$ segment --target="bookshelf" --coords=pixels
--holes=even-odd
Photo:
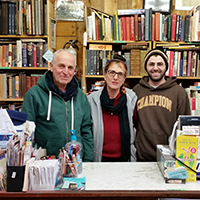
[[[87,69],[87,52],[90,48],[90,44],[112,45],[112,49],[116,52],[122,50],[122,46],[137,45],[146,42],[148,43],[147,51],[158,46],[166,48],[167,52],[169,50],[174,52],[174,61],[176,66],[178,61],[177,54],[179,54],[179,61],[183,56],[181,48],[185,48],[184,50],[188,53],[190,50],[190,56],[186,55],[187,58],[191,56],[191,60],[187,60],[186,64],[189,62],[192,67],[193,64],[193,69],[189,70],[186,67],[186,74],[174,73],[169,76],[177,76],[177,82],[181,84],[185,88],[195,83],[193,82],[200,82],[200,64],[199,60],[200,52],[200,33],[198,27],[197,19],[200,15],[198,7],[194,7],[191,11],[183,14],[179,12],[174,11],[168,15],[163,15],[162,13],[154,12],[150,9],[129,9],[123,10],[124,12],[122,16],[118,9],[112,17],[96,9],[90,8],[85,8],[85,18],[87,37],[87,45],[83,47],[83,77],[82,82],[83,90],[85,93],[89,92],[92,84],[99,80],[103,80],[103,75],[95,74],[88,74]],[[140,62],[140,74],[129,74],[126,80],[127,86],[131,88],[136,84],[137,84],[141,77],[145,75],[145,71],[143,70],[143,63]],[[133,33],[139,34],[137,36],[131,37],[131,31],[130,24],[132,15],[137,20],[133,22],[139,29]],[[106,21],[110,21],[107,25],[112,24],[109,29],[104,25],[104,30],[101,30],[100,26],[103,26],[101,21],[105,20],[106,17]],[[123,30],[123,18],[129,19],[129,29],[127,28]],[[138,33],[142,34],[142,25],[145,31],[143,37]],[[134,54],[135,61],[139,54]],[[97,23],[98,20],[98,27],[94,29]],[[137,48],[142,52],[142,48]],[[141,61],[143,58],[140,54]],[[128,30],[130,34],[126,34]],[[105,36],[102,37],[102,32]],[[192,30],[189,32],[188,32],[190,28]],[[134,68],[136,63],[134,62]],[[139,12],[141,13],[134,13]]]
[[[90,91],[92,83],[94,85],[96,81],[100,81],[104,79],[103,76],[103,68],[108,60],[113,58],[114,53],[121,53],[126,59],[128,69],[128,73],[127,78],[125,83],[127,87],[132,87],[139,81],[142,76],[140,70],[141,62],[143,62],[143,57],[146,53],[146,52],[152,48],[152,44],[151,41],[137,41],[139,42],[131,41],[111,41],[91,40],[87,40],[87,46],[83,46],[83,67],[82,86],[83,92],[87,93]],[[88,70],[89,63],[94,63],[90,65]],[[132,67],[134,62],[134,67],[132,70],[131,65]],[[94,58],[96,57],[100,57],[100,59]],[[144,75],[144,69],[142,73]],[[90,52],[94,52],[94,54]],[[128,53],[128,58],[127,56]],[[132,61],[131,59],[132,56]]]
[[[169,71],[174,71],[168,74],[168,75],[177,77],[177,82],[179,83],[185,88],[189,87],[190,85],[194,85],[194,82],[199,82],[200,80],[200,62],[199,58],[200,54],[200,42],[172,42],[158,41],[154,41],[152,46],[154,47],[152,48],[161,47],[165,49],[169,59]]]
[[[28,1],[19,0],[19,4],[13,2],[15,9],[16,18],[13,22],[9,20],[7,25],[7,32],[0,30],[0,91],[0,107],[7,108],[15,109],[15,104],[17,108],[23,102],[23,98],[27,90],[34,85],[35,85],[40,76],[45,73],[48,69],[48,62],[42,58],[43,54],[49,49],[51,48],[50,41],[50,18],[53,18],[54,14],[54,0],[41,0],[36,2],[41,2],[41,7],[38,6],[39,9],[31,9],[36,1]],[[29,16],[33,16],[33,12],[37,12],[34,19],[28,17],[28,7],[30,7],[31,13]],[[24,14],[19,12],[21,5],[24,10]],[[34,23],[35,27],[35,30],[33,30],[33,24],[30,23]],[[3,54],[4,47],[7,53]],[[0,9],[2,9],[2,1],[0,4]],[[14,29],[10,30],[10,29],[10,27],[14,26]],[[9,9],[8,10],[8,16],[10,16]],[[25,9],[27,5],[27,10]]]

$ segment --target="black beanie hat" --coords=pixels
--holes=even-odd
[[[156,48],[151,50],[146,54],[146,55],[144,59],[144,66],[145,70],[147,70],[146,65],[147,67],[147,63],[150,57],[156,55],[158,55],[162,57],[166,65],[166,72],[168,69],[168,57],[165,52],[161,49]]]

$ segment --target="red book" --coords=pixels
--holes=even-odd
[[[195,77],[196,71],[195,67],[196,65],[196,53],[197,55],[196,51],[194,51],[192,52],[191,65],[191,77]]]
[[[99,40],[99,30],[98,19],[95,19],[95,23],[96,35],[96,40]]]
[[[125,16],[123,16],[121,17],[122,29],[122,40],[125,41],[127,40],[126,31],[126,20]]]
[[[26,93],[31,87],[31,76],[26,76]]]
[[[36,48],[36,44],[33,44],[33,67],[37,67],[37,57]]]
[[[187,72],[186,76],[189,77],[191,76],[191,72],[192,70],[191,66],[192,58],[192,52],[190,49],[188,52],[187,65]]]
[[[3,45],[2,48],[2,67],[6,67],[6,45]]]
[[[173,13],[172,16],[171,32],[171,41],[176,41],[176,29],[177,15],[176,13]]]
[[[37,84],[36,76],[31,76],[31,86],[33,86]]]
[[[134,25],[135,30],[134,28],[135,34],[134,33],[135,37],[135,41],[138,41],[138,14],[135,14],[134,18],[135,20],[134,19],[135,24],[134,22],[135,27]]]
[[[192,98],[190,99],[191,103],[191,115],[194,116],[195,114],[196,107],[195,104],[195,98]]]
[[[174,57],[174,51],[170,51],[169,64],[169,76],[172,77],[173,75],[173,71]]]
[[[133,42],[135,38],[134,35],[134,16],[132,16],[130,17],[131,23],[130,21],[131,25],[131,39]]]
[[[126,19],[126,31],[127,41],[130,41],[131,39],[131,30],[130,17],[127,16]]]
[[[160,12],[156,12],[155,15],[155,39],[156,41],[160,41]]]
[[[141,15],[141,40],[144,41],[145,39],[145,15]]]

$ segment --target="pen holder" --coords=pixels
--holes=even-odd
[[[82,173],[82,159],[78,159],[80,160],[73,161],[69,160],[71,161],[68,161],[65,163],[64,174],[65,177],[78,177],[78,174]]]
[[[75,130],[71,130],[72,134],[71,139],[71,141],[67,143],[66,142],[65,149],[63,157],[64,171],[64,176],[71,177],[77,177],[78,175],[78,174],[82,173],[82,145],[81,143],[77,141],[77,138],[75,134]]]
[[[24,179],[25,166],[7,166],[7,192],[21,192],[23,187]]]

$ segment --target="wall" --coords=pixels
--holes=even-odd
[[[68,41],[72,39],[77,39],[78,41],[78,48],[79,46],[78,55],[78,75],[81,79],[82,72],[83,52],[82,53],[83,38],[83,34],[85,30],[85,26],[84,22],[73,22],[61,21],[57,21],[56,29],[56,49],[64,48],[63,47],[63,45]],[[95,8],[111,15],[115,14],[113,13],[118,9],[139,9],[143,8],[143,1],[139,0],[85,0],[84,3],[87,6],[91,6]],[[175,0],[172,0],[172,4],[171,13],[176,12],[177,14],[181,14],[184,16],[189,12],[187,11],[179,11],[175,10]]]

